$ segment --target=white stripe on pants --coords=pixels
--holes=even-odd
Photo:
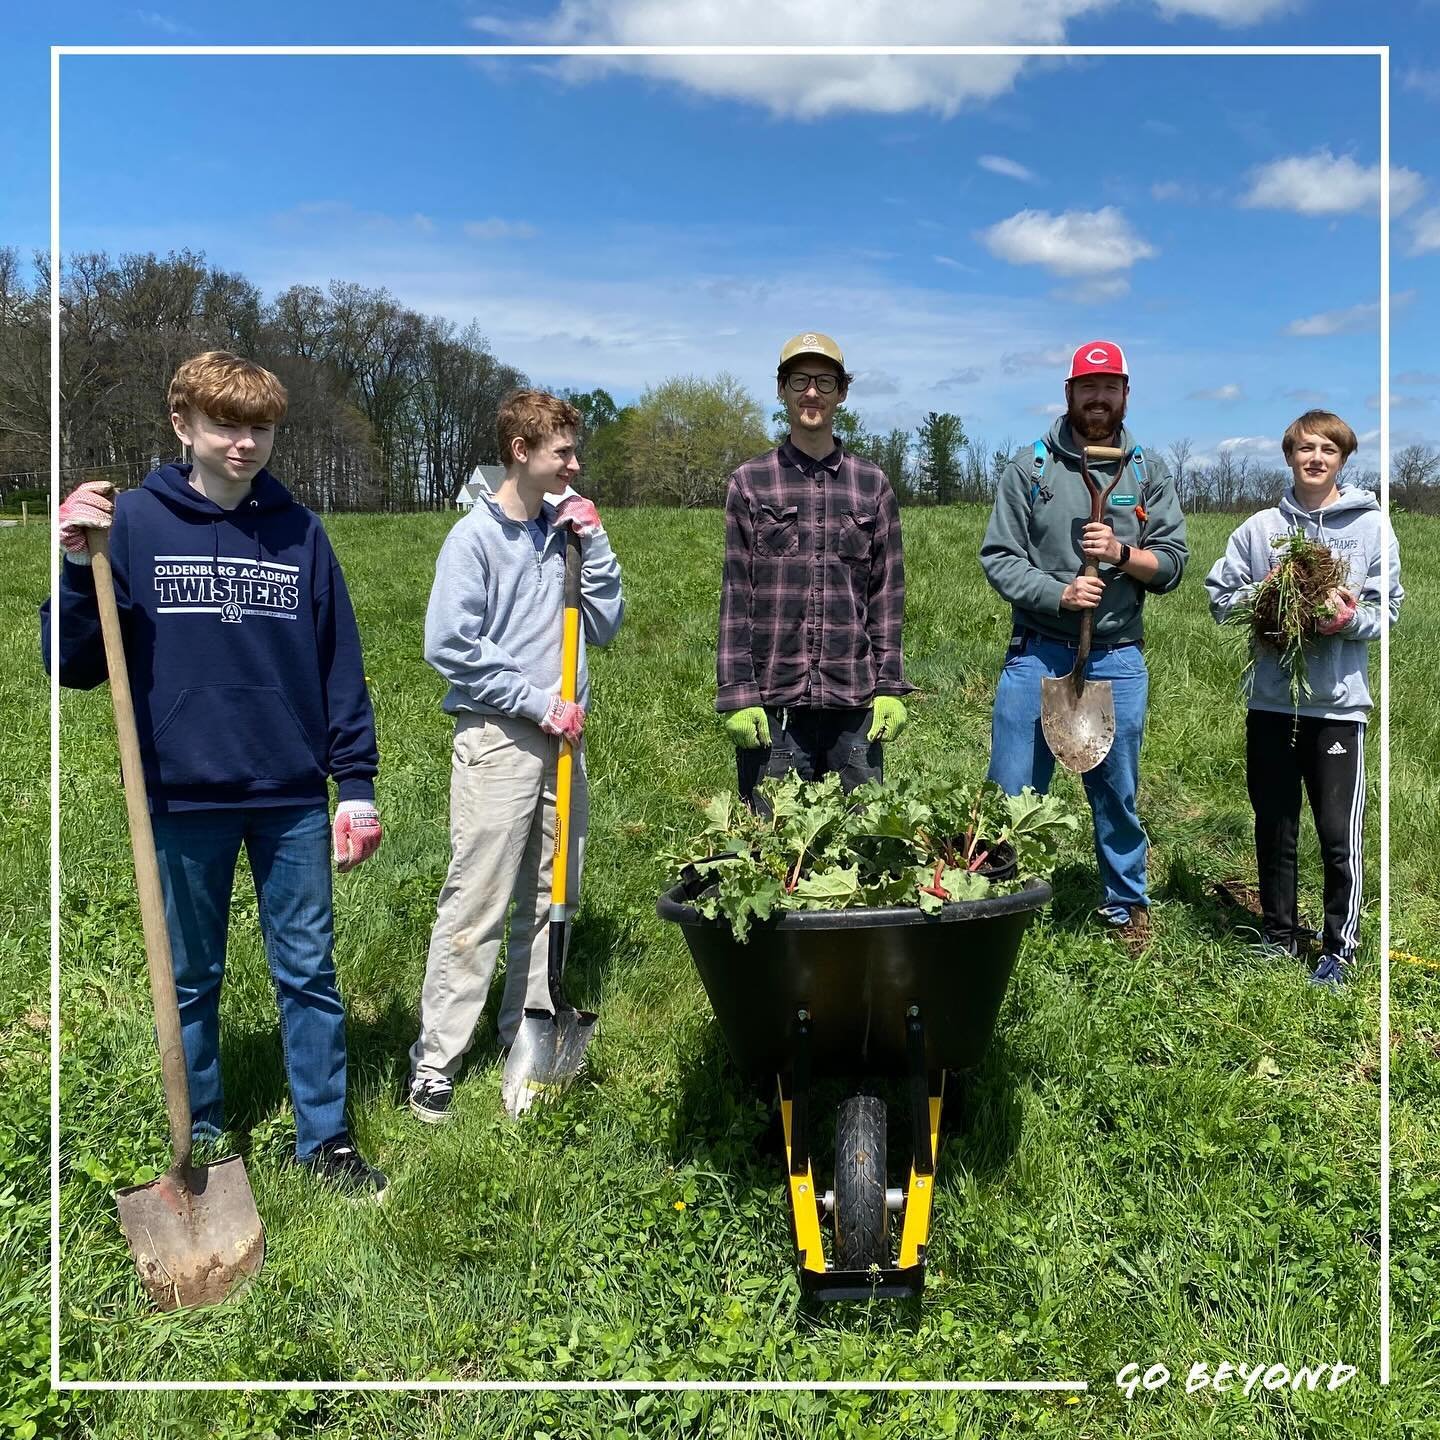
[[[495,715],[457,715],[452,754],[450,809],[451,862],[438,900],[421,999],[421,1032],[410,1052],[412,1077],[452,1078],[471,1044],[485,1005],[513,897],[515,905],[507,950],[507,971],[498,1027],[501,1044],[510,1044],[526,1007],[550,1009],[547,964],[555,817],[555,778],[559,743],[528,720]],[[583,750],[577,753],[573,775],[567,903],[573,906],[578,895],[588,817]]]

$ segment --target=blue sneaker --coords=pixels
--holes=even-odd
[[[1097,920],[1109,927],[1118,929],[1130,923],[1130,908],[1119,904],[1112,904],[1099,907],[1094,913]]]
[[[1322,954],[1314,970],[1309,977],[1309,983],[1316,986],[1337,990],[1341,988],[1347,983],[1352,962],[1351,958],[1328,954]]]

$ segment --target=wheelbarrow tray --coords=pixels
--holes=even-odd
[[[1018,892],[945,905],[931,916],[914,907],[790,911],[752,925],[746,943],[738,942],[725,919],[708,920],[692,904],[704,888],[682,882],[660,897],[656,913],[681,928],[734,1062],[747,1079],[764,1083],[789,1072],[797,1010],[810,1012],[812,1074],[819,1076],[903,1075],[907,1069],[906,1015],[914,1008],[925,1018],[926,1071],[933,1079],[943,1070],[963,1070],[979,1064],[993,1032],[1026,926],[1052,894],[1050,885],[1036,880]]]

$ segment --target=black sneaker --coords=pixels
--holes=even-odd
[[[1256,938],[1246,942],[1246,948],[1252,956],[1262,959],[1297,959],[1301,957],[1300,941],[1298,935],[1282,936],[1273,936],[1268,933],[1249,930]]]
[[[310,1157],[300,1163],[321,1182],[335,1189],[349,1199],[383,1201],[387,1193],[388,1181],[383,1172],[367,1163],[360,1154],[347,1134],[343,1134],[321,1144]]]
[[[437,1078],[421,1078],[412,1082],[409,1092],[409,1108],[418,1119],[427,1124],[443,1124],[451,1118],[450,1106],[453,1096],[453,1085],[449,1080]]]

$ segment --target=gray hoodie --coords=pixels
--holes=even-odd
[[[980,555],[982,569],[993,588],[1012,605],[1014,625],[1071,642],[1078,638],[1081,612],[1061,609],[1060,594],[1081,570],[1080,533],[1090,516],[1091,498],[1082,478],[1079,450],[1066,417],[1055,421],[1046,439],[1043,471],[1036,472],[1033,446],[1016,453],[1002,473]],[[1122,427],[1120,444],[1130,458],[1103,514],[1120,541],[1155,552],[1159,568],[1148,586],[1112,567],[1100,567],[1105,590],[1094,620],[1094,642],[1106,644],[1140,641],[1143,637],[1141,610],[1146,592],[1164,594],[1178,587],[1188,555],[1184,518],[1169,471],[1162,460],[1146,451],[1142,457],[1144,484],[1140,486],[1133,457],[1137,447],[1128,430]],[[1104,463],[1091,472],[1102,490],[1116,474],[1112,464]]]
[[[1224,553],[1204,580],[1213,617],[1221,623],[1236,604],[1246,599],[1276,561],[1270,541],[1296,530],[1329,549],[1350,566],[1347,587],[1360,600],[1354,618],[1334,635],[1308,641],[1304,652],[1310,695],[1299,707],[1299,714],[1318,718],[1364,722],[1373,703],[1368,684],[1368,644],[1380,638],[1385,591],[1384,562],[1388,548],[1390,579],[1388,610],[1390,624],[1395,624],[1404,592],[1400,585],[1398,546],[1373,494],[1358,488],[1343,489],[1331,506],[1316,510],[1302,509],[1289,486],[1277,506],[1254,514],[1231,534]],[[1243,687],[1250,709],[1294,713],[1289,675],[1272,651],[1261,649]]]
[[[543,550],[537,553],[525,523],[507,517],[487,490],[449,533],[439,555],[425,622],[424,657],[450,684],[442,706],[450,713],[475,712],[525,717],[539,724],[560,686],[566,529],[555,529],[553,505],[541,506],[549,525]],[[618,631],[623,615],[620,565],[604,532],[582,542],[581,606],[582,624],[577,699],[586,708],[589,700],[586,642],[605,646]]]

